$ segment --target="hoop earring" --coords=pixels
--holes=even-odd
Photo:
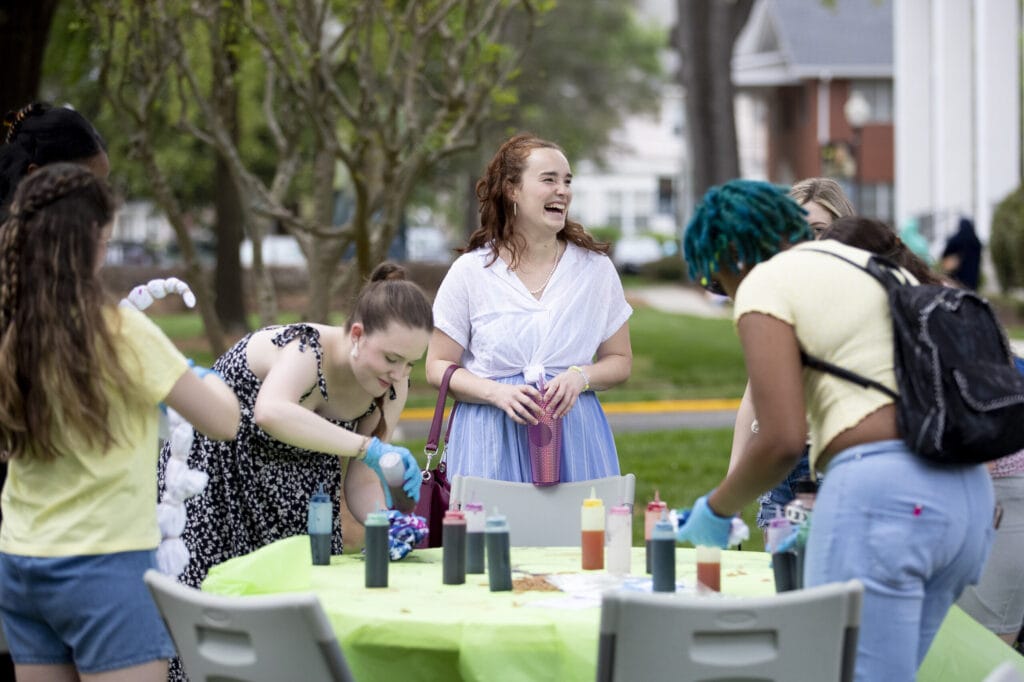
[[[517,204],[515,201],[513,204],[513,212],[515,218],[517,215]]]
[[[353,359],[357,359],[359,356],[358,345],[354,345],[351,347],[350,352],[350,357]]]

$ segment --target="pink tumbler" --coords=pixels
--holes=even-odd
[[[548,401],[542,398],[538,403],[545,409],[537,424],[527,426],[533,485],[546,486],[554,485],[560,482],[560,469],[562,434],[562,424],[561,419],[555,417],[548,408]]]

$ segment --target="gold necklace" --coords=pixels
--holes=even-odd
[[[556,250],[553,264],[546,278],[540,287],[534,290],[529,290],[530,295],[536,296],[544,290],[553,275],[559,261],[560,256],[559,249],[560,244],[556,242]]]

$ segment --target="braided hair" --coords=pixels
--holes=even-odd
[[[79,164],[53,163],[25,177],[15,194],[9,218],[0,226],[0,374],[0,451],[4,458],[25,457],[51,459],[67,452],[72,439],[107,451],[116,441],[125,419],[112,408],[111,385],[128,400],[139,398],[141,389],[122,368],[108,316],[112,302],[105,292],[98,272],[105,229],[114,217],[115,201],[105,182]]]
[[[431,303],[421,288],[413,282],[406,280],[406,271],[402,266],[389,262],[383,262],[374,269],[367,284],[362,289],[345,324],[346,331],[350,331],[353,324],[360,323],[367,334],[385,330],[391,323],[396,322],[414,329],[433,330],[433,319]],[[384,396],[375,398],[380,420],[372,434],[382,439],[387,431],[384,410]]]
[[[106,149],[104,141],[89,121],[76,111],[66,107],[52,107],[49,103],[35,102],[15,111],[10,111],[4,116],[0,136],[3,143],[0,147],[0,221],[4,218],[7,207],[18,184],[29,171],[30,166],[40,167],[57,162],[82,162],[95,156]]]
[[[766,182],[737,179],[709,189],[700,202],[684,233],[684,254],[691,276],[706,286],[714,274],[724,268],[736,274],[742,266],[752,266],[769,258],[790,244],[810,239],[812,235],[803,209],[787,196],[783,189]]]
[[[510,267],[516,267],[525,244],[521,236],[514,231],[515,214],[513,203],[510,198],[510,191],[521,184],[528,157],[533,150],[542,148],[553,149],[564,154],[564,150],[557,144],[524,132],[511,137],[503,143],[488,164],[483,175],[476,184],[476,195],[479,203],[480,225],[471,235],[467,246],[459,251],[466,252],[490,245],[493,250],[489,265],[498,258],[500,248],[505,247],[511,255]],[[567,218],[564,227],[558,234],[558,239],[573,243],[587,250],[607,254],[611,244],[596,241],[579,223]]]

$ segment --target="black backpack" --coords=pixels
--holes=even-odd
[[[939,285],[922,284],[914,285],[895,275],[901,270],[889,260],[873,254],[866,267],[831,251],[811,249],[839,258],[872,275],[888,292],[893,328],[895,374],[899,393],[856,373],[801,352],[802,362],[807,366],[886,393],[897,402],[899,433],[909,449],[926,459],[941,464],[971,464],[992,460],[1024,449],[1024,375],[1018,372],[1004,331],[987,301],[972,291]]]

